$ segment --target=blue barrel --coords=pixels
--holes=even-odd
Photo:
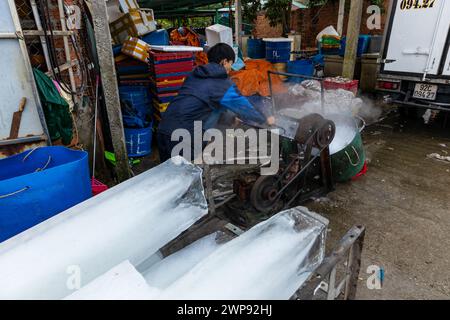
[[[119,91],[120,99],[129,103],[132,108],[134,109],[138,116],[144,120],[151,112],[151,107],[152,103],[151,96],[148,86],[120,86]]]
[[[291,41],[285,40],[275,41],[277,40],[271,40],[269,41],[265,40],[266,54],[266,60],[272,63],[285,63],[289,61],[290,60],[291,46]]]
[[[129,102],[134,105],[134,104],[138,104],[150,101],[150,95],[149,88],[146,86],[119,86],[119,94],[121,99]]]
[[[264,59],[266,56],[266,49],[265,42],[261,39],[248,39],[247,48],[247,55],[249,58],[256,59]]]
[[[89,170],[88,165],[88,154],[83,151],[77,151],[62,147],[56,146],[54,147],[43,147],[25,151],[19,154],[0,160],[0,242],[5,240],[87,199],[92,196]]]
[[[148,117],[147,116],[151,114],[152,110],[152,102],[150,101],[146,101],[142,103],[132,104],[133,109],[135,110],[137,115],[142,119],[144,120]]]
[[[287,64],[287,72],[289,73],[308,76],[313,76],[314,74],[314,65],[312,60],[308,59],[302,59],[304,60],[290,61]],[[305,78],[301,77],[290,77],[288,82],[292,82],[299,83],[305,80]]]
[[[125,133],[125,137],[127,152],[129,157],[142,157],[150,154],[152,150],[151,148],[152,144],[152,122],[147,127],[143,128],[124,128]]]

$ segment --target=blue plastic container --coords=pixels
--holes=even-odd
[[[287,72],[290,73],[299,75],[312,76],[314,75],[314,64],[312,60],[308,59],[303,59],[305,60],[289,61],[287,64]],[[301,77],[289,77],[289,82],[292,82],[299,83],[305,80],[305,78]]]
[[[137,104],[146,102],[150,100],[150,92],[148,87],[146,86],[119,86],[119,94],[121,99],[129,102],[132,104]]]
[[[53,216],[87,199],[92,196],[90,177],[88,166],[88,154],[83,151],[77,151],[62,147],[43,147],[25,151],[19,154],[0,160],[0,242],[12,237],[21,232],[36,225]]]
[[[367,53],[368,49],[369,49],[370,39],[370,35],[360,35],[359,38],[358,43],[357,56],[359,57],[363,54]],[[340,57],[345,55],[346,45],[346,37],[341,38],[341,47],[339,53]]]
[[[147,116],[151,114],[152,108],[152,101],[145,101],[145,102],[134,104],[132,106],[138,116],[143,120],[144,120],[148,117]]]
[[[148,44],[153,45],[169,45],[169,35],[166,29],[159,29],[141,37],[142,40]]]
[[[291,41],[285,40],[287,41],[275,41],[271,40],[273,41],[265,41],[266,53],[266,60],[272,63],[285,63],[289,61],[290,60],[291,46]]]
[[[247,48],[247,55],[249,58],[256,59],[264,59],[266,56],[266,49],[265,42],[261,39],[248,39]]]
[[[324,66],[324,61],[325,63],[324,57],[325,56],[321,54],[317,54],[313,56],[312,55],[311,59],[314,65],[317,65]]]
[[[119,89],[120,94],[120,99],[129,103],[130,105],[143,120],[151,113],[151,107],[152,103],[150,91],[147,86],[120,86]]]
[[[152,150],[151,148],[152,144],[152,122],[145,128],[124,128],[125,133],[125,137],[127,152],[129,157],[142,157],[150,154]]]

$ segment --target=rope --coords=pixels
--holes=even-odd
[[[12,196],[16,194],[20,193],[29,189],[31,187],[26,186],[28,187],[25,187],[17,191],[4,195],[0,195],[0,199],[2,199],[6,198],[10,196]]]

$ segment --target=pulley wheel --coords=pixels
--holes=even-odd
[[[334,122],[330,120],[324,120],[322,123],[321,127],[318,131],[316,135],[315,142],[316,146],[321,149],[327,146],[331,143],[334,138],[336,129]]]
[[[279,189],[277,185],[278,176],[260,176],[256,181],[253,186],[250,195],[250,201],[253,207],[257,210],[261,212],[267,212],[271,210],[277,202],[279,198],[277,196]]]

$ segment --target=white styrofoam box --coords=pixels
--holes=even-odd
[[[206,35],[208,47],[211,47],[218,43],[225,43],[231,46],[232,48],[233,44],[233,40],[232,29],[228,27],[218,24],[216,24],[206,28]]]

